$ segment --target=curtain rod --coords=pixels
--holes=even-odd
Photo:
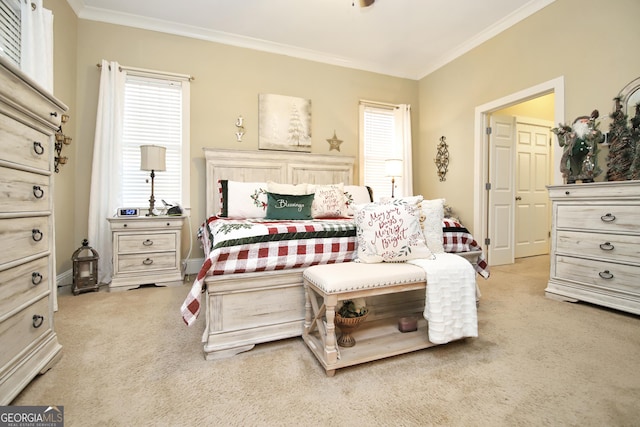
[[[132,71],[130,72],[151,76],[157,76],[174,77],[182,79],[187,79],[191,81],[195,80],[195,77],[188,75],[167,72],[163,72],[145,69],[132,67],[123,66],[119,66],[119,72],[126,71]],[[99,70],[102,68],[102,64],[97,62],[96,66]],[[111,68],[110,64],[108,68]]]
[[[360,100],[360,104],[379,107],[384,108],[391,109],[395,109],[399,108],[399,106],[395,104],[381,102],[375,101],[364,100]]]

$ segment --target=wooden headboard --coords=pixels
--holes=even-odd
[[[319,185],[342,183],[349,185],[354,184],[354,166],[355,158],[351,156],[346,156],[278,151],[244,151],[204,148],[206,167],[206,215],[212,215],[220,211],[220,196],[218,192],[218,180],[222,179],[247,182],[261,182],[272,181],[282,183],[296,184],[305,182]]]

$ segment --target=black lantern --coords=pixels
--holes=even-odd
[[[78,248],[72,255],[73,269],[73,282],[72,291],[75,296],[83,292],[94,291],[99,291],[98,280],[98,264],[99,256],[96,250],[89,246],[88,239],[82,240],[82,247]]]

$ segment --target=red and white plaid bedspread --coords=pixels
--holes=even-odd
[[[443,222],[443,244],[445,252],[454,253],[473,251],[482,251],[482,247],[477,242],[465,227],[456,221],[445,218]],[[477,265],[475,266],[476,272],[486,279],[488,278],[490,274],[489,267],[484,256],[484,253],[481,253],[478,259]]]
[[[207,276],[251,272],[269,271],[307,267],[313,265],[352,261],[357,255],[355,225],[352,220],[275,222],[232,220],[214,218],[201,228],[200,238],[205,248],[206,258],[181,309],[183,319],[187,325],[191,325],[196,319],[201,308],[201,294],[204,289],[204,281]]]
[[[201,309],[201,296],[204,289],[204,281],[207,276],[251,272],[269,271],[307,267],[313,265],[353,261],[357,257],[355,223],[351,220],[300,221],[278,222],[232,220],[211,217],[201,229],[199,236],[205,250],[206,258],[181,308],[182,317],[187,326],[194,323]],[[454,221],[446,219],[443,224],[444,248],[446,252],[466,252],[482,249],[465,227]],[[475,270],[485,279],[489,277],[489,268],[482,253]]]

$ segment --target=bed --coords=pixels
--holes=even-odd
[[[242,151],[205,148],[206,174],[206,209],[208,217],[202,224],[199,234],[205,253],[205,261],[182,307],[183,320],[190,326],[198,315],[205,315],[205,328],[202,339],[206,360],[229,357],[251,349],[257,344],[302,335],[305,310],[305,300],[302,273],[310,265],[353,261],[356,255],[356,235],[354,222],[350,217],[306,220],[274,221],[256,217],[252,210],[261,203],[240,206],[229,201],[242,192],[248,192],[256,203],[259,191],[251,193],[254,183],[282,184],[291,188],[301,184],[325,188],[340,185],[348,202],[342,209],[348,211],[353,204],[369,201],[370,194],[365,187],[353,185],[354,158],[350,156],[270,151]],[[441,223],[447,237],[444,242],[447,251],[460,253],[474,265],[479,274],[488,278],[488,269],[480,247],[466,229],[454,220]],[[373,309],[369,318],[399,316],[420,311],[424,305],[424,294],[413,295],[386,295],[371,302]]]

